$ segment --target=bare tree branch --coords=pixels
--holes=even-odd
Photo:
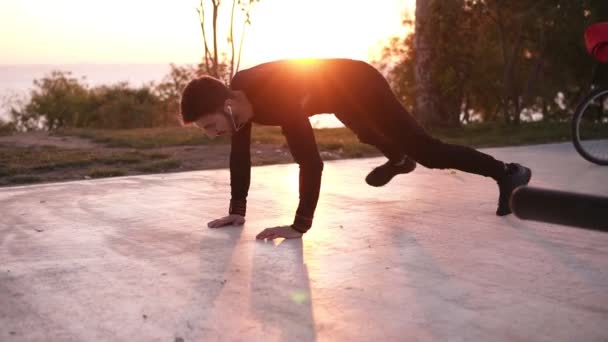
[[[235,53],[234,32],[234,19],[235,9],[237,2],[237,0],[232,0],[232,7],[231,11],[230,28],[229,39],[231,50],[230,72],[230,80],[233,77],[235,72],[234,67]]]
[[[232,79],[240,67],[244,39],[246,30],[246,26],[250,24],[250,12],[254,3],[259,2],[259,0],[232,0],[231,10],[229,19],[228,36],[226,40],[219,36],[218,25],[222,0],[200,0],[200,6],[197,10],[202,31],[205,51],[204,60],[200,67],[205,69],[206,73],[228,82]],[[205,30],[207,21],[206,13],[204,8],[207,1],[207,5],[212,5],[212,18],[211,29],[212,31],[209,36]],[[241,19],[237,14],[237,6],[243,13],[243,25],[240,39],[235,37],[235,22]],[[236,38],[240,40],[237,48],[237,43]]]
[[[219,76],[218,61],[219,63],[218,57],[218,53],[217,30],[217,20],[218,20],[220,0],[212,0],[213,6],[213,48],[214,48],[213,53],[213,72],[212,76],[217,77]]]
[[[235,70],[235,72],[238,72],[240,68],[241,59],[242,53],[243,45],[245,34],[245,25],[243,25],[240,40],[238,54],[237,60],[237,64]]]
[[[196,9],[199,15],[199,20],[203,37],[204,49],[205,50],[204,55],[205,72],[209,74],[210,68],[209,61],[210,57],[210,53],[207,41],[208,42],[206,34],[205,23],[205,16],[204,5],[203,0],[200,0],[200,7]]]

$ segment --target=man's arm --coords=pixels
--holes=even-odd
[[[251,139],[251,122],[233,134],[232,138],[230,158],[230,173],[231,195],[229,214],[233,214],[245,216],[246,212],[246,201],[250,185],[251,167],[250,147]]]
[[[316,143],[314,134],[308,117],[302,116],[288,124],[283,126],[283,132],[295,161],[299,164],[300,169],[299,180],[299,194],[300,200],[292,227],[299,232],[304,233],[310,229],[313,219],[320,191],[323,163],[319,154]]]

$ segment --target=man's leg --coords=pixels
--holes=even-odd
[[[388,159],[385,163],[375,168],[366,176],[365,180],[368,185],[376,187],[380,187],[385,185],[391,181],[396,175],[409,173],[415,170],[417,163],[411,158],[400,148],[395,147],[391,144],[377,144],[376,146]]]
[[[510,214],[509,199],[512,192],[516,187],[527,184],[531,177],[531,170],[518,164],[506,164],[486,154],[466,146],[445,143],[431,136],[419,125],[412,119],[401,120],[400,129],[392,129],[393,136],[402,142],[404,150],[410,157],[427,168],[438,169],[455,169],[492,178],[497,181],[500,193],[498,206],[496,214],[500,216]]]
[[[488,155],[469,147],[445,143],[424,133],[419,133],[408,136],[404,139],[405,151],[412,158],[426,167],[436,169],[454,169],[493,178],[499,186],[499,201],[496,214],[500,216],[510,214],[509,199],[512,192],[516,187],[527,184],[531,177],[531,171],[525,167],[515,163],[506,164]]]
[[[369,173],[365,180],[369,185],[377,187],[386,185],[394,176],[411,172],[416,168],[416,162],[407,156],[401,146],[383,135],[382,131],[371,122],[367,122],[364,115],[356,115],[354,112],[347,115],[340,113],[335,113],[336,117],[342,121],[345,125],[355,133],[361,142],[376,147],[388,160],[386,163],[375,168]],[[359,118],[353,121],[353,117]]]
[[[373,107],[376,114],[369,119],[375,119],[376,126],[382,129],[384,135],[400,146],[405,154],[417,162],[428,168],[437,169],[455,169],[492,178],[498,182],[500,192],[498,208],[496,214],[501,216],[511,213],[508,203],[512,191],[518,186],[527,184],[531,176],[531,170],[518,164],[506,164],[486,154],[466,146],[445,143],[429,135],[404,108],[395,96],[384,78],[371,77],[367,85],[374,95],[371,102],[366,104],[368,108]]]

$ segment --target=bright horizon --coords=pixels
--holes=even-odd
[[[167,0],[148,1],[140,0],[108,0],[101,2],[70,0],[45,1],[41,0],[5,0],[0,3],[0,64],[126,64],[197,63],[203,55],[202,37],[195,9],[200,1],[194,0],[171,1]],[[246,67],[273,59],[311,57],[340,57],[369,60],[389,37],[405,33],[401,23],[404,11],[413,11],[414,0],[382,0],[371,6],[369,1],[361,0],[261,0],[252,14],[252,25],[247,30],[242,66]],[[229,8],[226,3],[223,8],[225,14]]]

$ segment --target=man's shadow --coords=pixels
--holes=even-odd
[[[179,276],[190,285],[186,288],[191,291],[186,293],[191,296],[181,310],[178,320],[182,323],[175,333],[176,339],[193,340],[220,339],[224,331],[220,329],[222,320],[218,315],[216,309],[216,303],[222,303],[222,294],[229,279],[227,275],[234,271],[234,260],[244,227],[226,227],[209,230],[204,237],[200,239],[198,250],[201,269],[197,272],[180,272]],[[179,272],[182,268],[176,264],[173,272]],[[222,307],[218,305],[220,312]]]
[[[273,336],[280,336],[281,340],[290,341],[294,340],[303,341],[316,341],[315,325],[312,308],[312,300],[307,266],[304,262],[302,239],[283,240],[282,243],[268,242],[259,242],[255,243],[251,276],[250,309],[253,316],[261,325],[263,333]]]

